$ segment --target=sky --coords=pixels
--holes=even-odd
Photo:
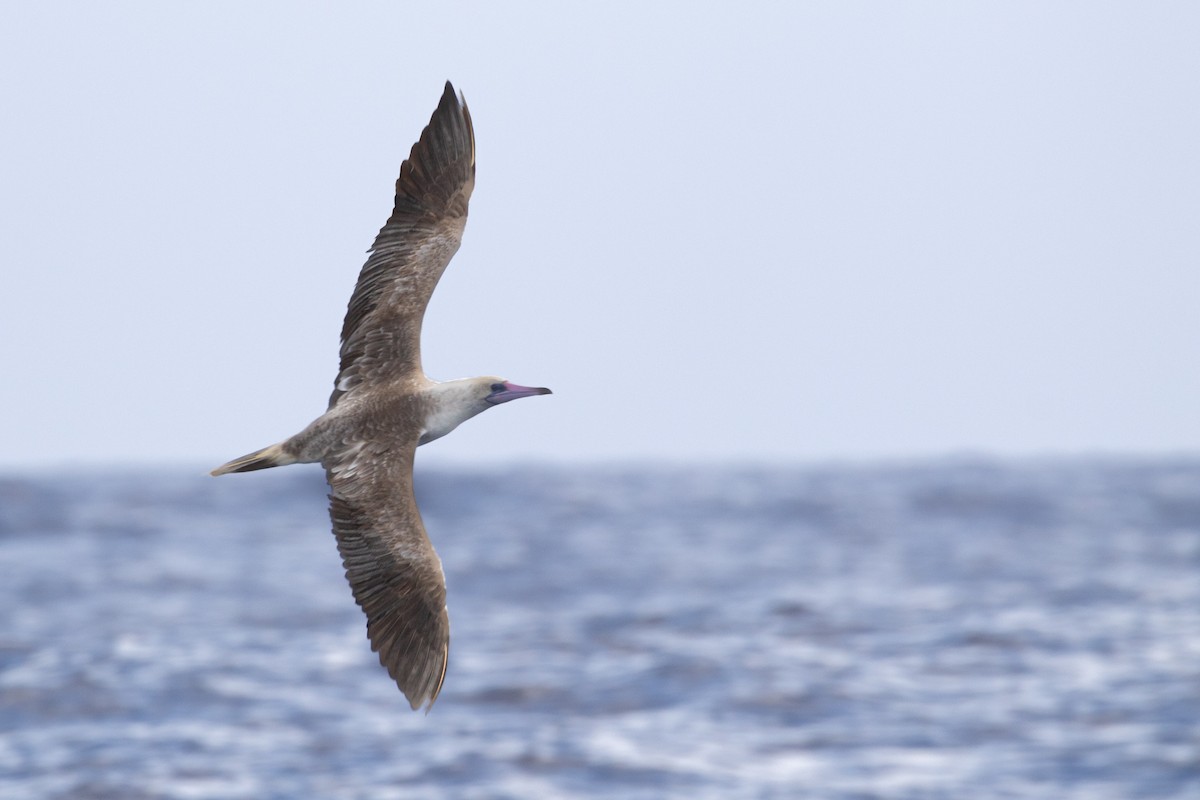
[[[556,392],[491,411],[421,451],[431,463],[519,464],[552,461],[784,462],[912,458],[968,453],[1007,456],[1194,453],[1200,449],[1200,5],[1188,2],[837,2],[809,3],[231,3],[7,3],[0,26],[0,229],[4,283],[0,304],[0,469],[146,463],[213,465],[292,435],[323,411],[335,375],[341,318],[367,248],[391,210],[394,177],[450,79],[466,95],[477,131],[477,181],[464,242],[426,313],[424,367],[436,379],[492,373]]]

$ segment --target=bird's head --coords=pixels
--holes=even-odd
[[[516,385],[494,375],[443,382],[435,385],[431,392],[432,404],[427,415],[420,444],[425,444],[447,434],[464,421],[494,406],[524,397],[551,393],[551,389]]]

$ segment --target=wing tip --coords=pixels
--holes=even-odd
[[[397,183],[397,210],[402,199],[412,200],[419,207],[433,199],[432,208],[445,204],[457,193],[466,189],[465,197],[469,197],[475,171],[475,137],[472,118],[463,94],[456,91],[452,83],[446,80],[443,96],[402,165]]]
[[[440,669],[437,674],[436,680],[427,680],[418,688],[414,689],[410,692],[402,683],[402,679],[392,676],[407,700],[412,710],[419,711],[423,705],[425,715],[429,714],[438,698],[443,687],[448,667],[448,641],[443,645]]]
[[[461,91],[457,91],[450,80],[446,80],[444,90],[444,95],[455,101],[459,108],[466,109],[467,106],[465,96]]]

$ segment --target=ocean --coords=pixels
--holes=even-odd
[[[429,715],[413,712],[368,648],[364,620],[345,582],[327,517],[323,474],[313,466],[210,479],[200,467],[0,476],[0,797],[87,800],[535,798],[810,798],[823,800],[1039,798],[1093,800],[1200,797],[1200,459],[957,460],[751,468],[528,466],[420,471],[417,494],[447,575],[452,632],[449,670],[443,692]]]

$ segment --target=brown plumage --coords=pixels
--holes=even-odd
[[[394,212],[377,236],[350,300],[341,335],[340,366],[330,407],[336,404],[342,395],[363,383],[377,383],[420,372],[420,328],[426,306],[442,273],[460,245],[475,180],[475,149],[473,128],[468,108],[448,82],[440,104],[401,169],[396,185]]]
[[[415,448],[450,432],[464,421],[494,405],[550,390],[519,386],[491,376],[436,383],[424,375],[420,357],[420,327],[431,293],[460,243],[475,175],[474,133],[467,105],[448,82],[436,111],[399,172],[393,213],[377,236],[348,305],[342,335],[340,366],[327,411],[297,435],[216,468],[212,475],[249,471],[294,463],[322,463],[330,486],[330,516],[350,586],[366,617],[370,644],[414,709],[435,702],[445,678],[450,637],[442,565],[427,536],[413,495],[412,473]]]

